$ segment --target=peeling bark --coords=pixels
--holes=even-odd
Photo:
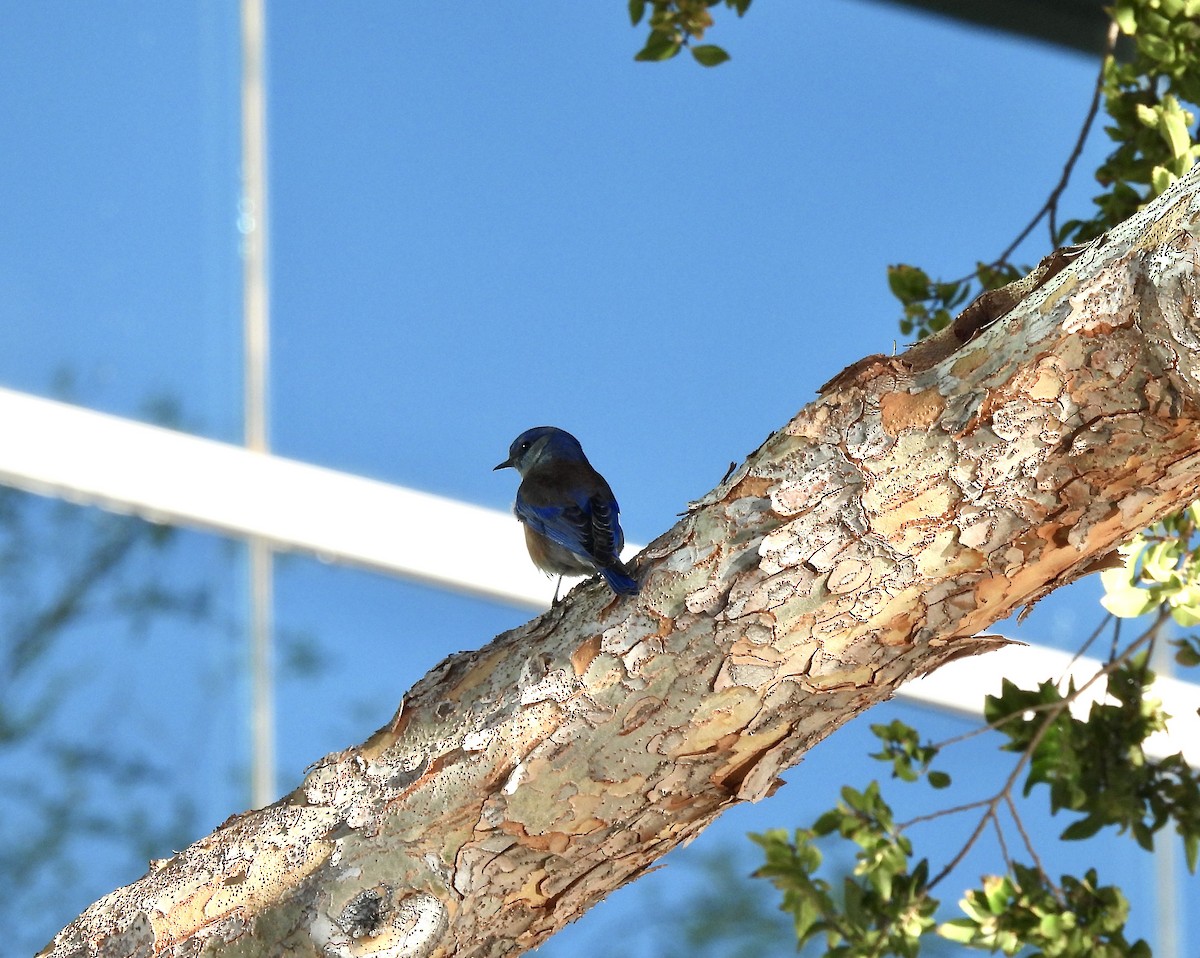
[[[989,650],[1004,641],[978,634],[993,622],[1097,566],[1128,535],[1198,496],[1200,474],[1200,174],[1199,167],[1166,195],[1033,289],[1006,315],[971,318],[968,338],[951,329],[895,357],[870,357],[847,370],[638,558],[643,593],[620,601],[600,582],[575,589],[562,606],[472,652],[447,658],[412,689],[392,722],[361,746],[324,758],[300,787],[271,807],[233,818],[218,831],[93,905],[48,945],[45,955],[142,955],[505,956],[531,948],[738,802],[761,800],[807,748],[911,679],[956,657]]]

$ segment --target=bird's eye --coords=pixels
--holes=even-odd
[[[525,441],[520,444],[519,451],[523,452],[527,451],[531,446],[531,441]]]

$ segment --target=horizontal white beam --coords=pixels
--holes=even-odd
[[[0,482],[17,488],[137,515],[154,521],[197,527],[239,537],[258,536],[285,550],[296,550],[526,607],[546,608],[555,584],[535,570],[527,557],[520,528],[511,514],[331,470],[0,388]],[[1018,646],[958,661],[900,688],[899,697],[980,718],[984,694],[998,694],[1003,676],[1028,689],[1049,678],[1074,673],[1078,684],[1100,667],[1094,659],[1071,663],[1068,654],[1037,646]],[[1153,689],[1173,716],[1169,734],[1155,737],[1154,755],[1183,751],[1190,764],[1200,768],[1200,686],[1161,678]]]
[[[555,584],[531,565],[518,522],[511,514],[246,449],[237,446],[0,388],[0,482],[25,490],[139,516],[152,521],[196,527],[239,537],[261,537],[279,549],[306,551],[324,560],[350,563],[533,608],[548,607]]]

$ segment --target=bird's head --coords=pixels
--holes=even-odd
[[[522,475],[537,465],[553,461],[586,461],[586,457],[577,439],[566,431],[550,426],[538,426],[525,431],[512,442],[509,451],[509,458],[495,466],[494,470],[513,467]]]

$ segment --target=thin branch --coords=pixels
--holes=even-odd
[[[1161,609],[1155,622],[1119,655],[1113,649],[1109,661],[1083,684],[1060,700],[1033,705],[1021,710],[1021,715],[1059,710],[1065,705],[1070,705],[1099,678],[1108,675],[1127,660],[1144,645],[1151,641],[1165,622],[1169,612]],[[933,744],[929,748],[939,751],[990,731],[998,730],[1011,721],[1018,713],[1010,713],[971,730]],[[960,806],[912,820],[916,822],[956,812],[974,805]],[[1074,664],[1107,623],[1107,618],[1070,662]],[[1121,619],[1115,619],[1115,637],[1119,637]],[[1064,672],[1055,682],[1059,685],[1068,677]]]
[[[1099,679],[1110,674],[1156,636],[1169,614],[1168,610],[1161,608],[1153,624],[1118,656],[1114,658],[1078,687],[1057,701],[1021,710],[1020,715],[1044,711],[1048,713],[1032,737],[1000,789],[992,797],[919,817],[899,826],[898,832],[913,824],[980,807],[985,810],[975,828],[962,847],[928,885],[926,889],[931,889],[956,868],[977,841],[990,820],[995,820],[996,829],[1000,828],[996,813],[997,806],[1003,801],[1007,805],[1024,843],[1043,879],[1057,897],[1061,898],[1061,892],[1049,878],[1024,827],[1011,796],[1018,779],[1042,740],[1059,716]],[[989,728],[998,727],[1012,720],[1019,713],[1014,713],[990,723]]]
[[[974,830],[959,851],[929,883],[926,887],[926,892],[930,891],[942,880],[952,872],[965,857],[983,832],[989,820],[994,817],[994,801],[986,803],[990,807],[981,817]]]
[[[1061,684],[1071,667],[1085,655],[1087,651],[1111,621],[1115,622],[1115,633],[1119,635],[1120,621],[1110,613],[1106,613],[1099,624],[1075,653],[1072,657],[1063,673],[1059,677],[1056,684]],[[1110,659],[1114,656],[1110,655]]]
[[[999,791],[986,803],[988,807],[966,844],[927,886],[930,890],[957,866],[977,840],[985,827],[989,818],[995,816],[998,803],[1009,795],[1021,772],[1040,742],[1061,712],[1060,710],[1047,716],[1035,733],[1010,774]],[[1065,707],[1068,700],[1064,698],[1060,703]]]
[[[998,730],[1011,721],[1018,713],[1010,713],[971,730],[929,746],[938,751],[988,732]],[[1063,700],[1051,702],[1040,703],[1021,710],[1021,715],[1034,714],[1059,709]]]
[[[1050,248],[1057,245],[1057,226],[1056,219],[1058,202],[1069,182],[1095,119],[1103,93],[1103,82],[1107,64],[1114,51],[1119,31],[1115,20],[1110,22],[1098,77],[1095,84],[1092,99],[1083,126],[1058,182],[1041,208],[1029,223],[991,265],[1003,264],[1045,216],[1049,216]]]
[[[1011,802],[1010,793],[1020,773],[1031,757],[1037,746],[1060,713],[1047,716],[1032,738],[1000,790],[989,800],[985,802],[987,809],[981,817],[973,832],[959,851],[926,887],[929,891],[953,871],[971,849],[986,827],[989,820],[996,818],[996,807],[1003,800]]]
[[[1109,25],[1099,71],[1089,108],[1073,149],[1066,162],[1059,180],[1040,209],[1007,248],[987,265],[994,268],[1004,264],[1044,217],[1049,216],[1050,248],[1057,246],[1057,204],[1069,182],[1095,120],[1102,97],[1104,74],[1108,60],[1113,54],[1120,31],[1114,19]],[[951,281],[955,285],[975,279],[976,271]]]
[[[993,799],[981,799],[976,801],[926,814],[907,820],[896,827],[896,832],[903,832],[911,826],[943,817],[968,811],[992,804]]]
[[[1001,825],[998,816],[992,814],[991,818],[1001,852],[1001,854],[1006,866],[1006,871],[1011,874],[1015,871],[1013,861],[1008,850]]]
[[[1044,882],[1051,888],[1056,896],[1061,899],[1061,890],[1054,884],[1044,866],[1031,839],[1024,826],[1015,804],[1010,793],[1004,796],[1006,805],[1021,837],[1026,850],[1031,857]]]

